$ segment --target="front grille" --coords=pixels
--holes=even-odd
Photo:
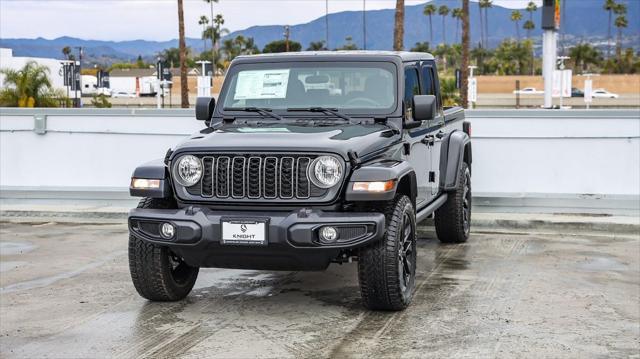
[[[315,186],[308,177],[308,169],[312,162],[318,156],[311,154],[280,155],[266,154],[254,154],[240,155],[222,154],[208,155],[199,155],[203,164],[203,177],[199,184],[185,189],[189,194],[207,200],[216,200],[227,201],[251,199],[264,199],[303,200],[323,197],[327,194],[327,190]]]

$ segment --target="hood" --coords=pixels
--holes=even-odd
[[[275,123],[274,124],[250,125],[228,125],[214,131],[209,128],[203,130],[181,143],[174,150],[174,155],[185,152],[329,152],[341,155],[344,159],[348,159],[348,152],[353,151],[360,157],[389,146],[398,141],[400,136],[388,126],[381,124],[341,124],[333,126],[307,126],[291,124]]]

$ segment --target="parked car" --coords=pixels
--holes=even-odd
[[[526,95],[539,94],[543,94],[544,92],[545,91],[536,90],[536,88],[532,87],[527,87],[520,90],[514,90],[513,93],[516,94]]]
[[[328,53],[239,56],[232,61],[218,98],[198,98],[195,117],[205,123],[203,129],[167,152],[164,158],[136,167],[131,180],[130,195],[144,198],[129,214],[129,262],[133,284],[142,297],[155,301],[175,301],[185,298],[192,289],[201,267],[235,268],[261,270],[324,270],[332,263],[357,262],[361,296],[365,307],[375,310],[402,310],[410,304],[416,287],[416,226],[433,213],[437,238],[443,243],[460,243],[468,240],[471,220],[471,130],[461,107],[443,109],[434,56],[426,53],[396,52],[338,52]],[[306,87],[304,79],[310,73],[331,78],[341,91],[332,93]]]
[[[597,98],[618,98],[619,96],[618,94],[612,93],[602,88],[599,88],[592,91],[592,97]]]
[[[571,90],[571,97],[584,97],[584,92],[581,90],[577,88],[573,87]]]
[[[136,98],[136,95],[133,93],[126,92],[122,91],[119,91],[111,93],[111,97],[116,98]]]

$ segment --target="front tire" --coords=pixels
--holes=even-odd
[[[406,195],[399,195],[392,201],[386,204],[384,211],[386,218],[386,232],[384,238],[377,242],[360,250],[358,262],[358,274],[362,298],[364,306],[373,310],[403,310],[410,304],[415,290],[416,252],[416,226],[415,211],[411,201]]]
[[[146,242],[130,234],[128,252],[131,277],[135,287],[140,296],[152,301],[177,301],[183,299],[190,293],[197,279],[199,268],[190,266],[166,247]],[[159,199],[145,198],[140,201],[138,208],[170,209],[175,207],[170,201]]]
[[[471,194],[471,178],[470,169],[464,161],[458,173],[457,186],[455,190],[448,193],[448,197],[446,201],[435,213],[435,227],[438,239],[443,243],[462,243],[467,241],[470,233],[472,197]]]

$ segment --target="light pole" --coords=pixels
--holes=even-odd
[[[474,69],[478,68],[477,67],[477,66],[472,65],[468,66],[470,72],[468,80],[468,100],[471,104],[471,108],[474,108],[477,101],[477,80],[474,76]]]
[[[565,82],[565,75],[564,77],[565,72],[565,68],[564,61],[570,58],[571,57],[565,56],[560,56],[556,58],[560,61],[558,67],[560,71],[559,73],[560,75],[560,103],[559,108],[562,109],[563,107],[564,88]]]
[[[557,31],[560,26],[560,12],[559,3],[554,0],[543,0],[542,15],[543,43],[543,67],[544,89],[544,108],[552,108],[553,75],[556,64],[556,54],[557,50],[556,39]]]
[[[367,43],[366,38],[367,40],[366,25],[366,0],[363,0],[363,49],[366,50],[367,48]]]
[[[326,39],[325,46],[328,51],[329,49],[329,23],[328,4],[328,0],[325,0],[325,21]]]

